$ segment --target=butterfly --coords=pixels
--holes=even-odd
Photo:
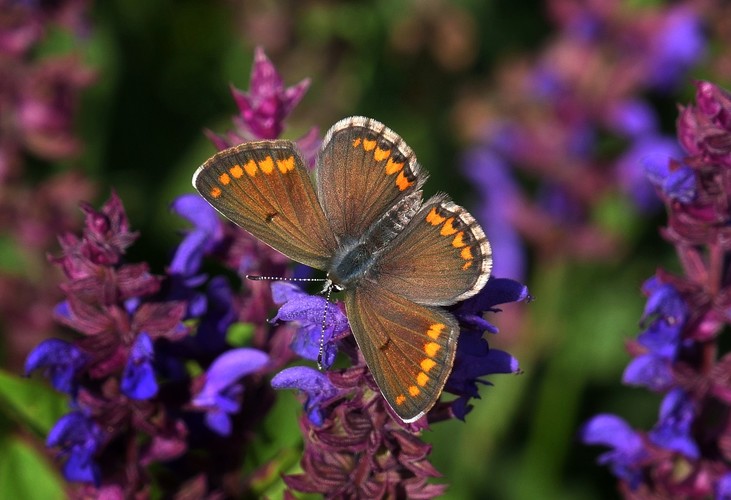
[[[345,309],[353,335],[380,390],[389,405],[404,422],[413,422],[425,414],[438,400],[454,364],[459,327],[455,317],[443,308],[478,294],[488,280],[492,265],[491,248],[482,228],[466,210],[452,202],[446,194],[438,194],[424,201],[421,189],[428,176],[403,138],[376,120],[357,116],[338,121],[326,134],[317,157],[314,182],[295,143],[287,140],[247,142],[219,152],[198,168],[193,177],[193,185],[216,210],[249,233],[295,261],[326,272],[331,288],[344,294]]]

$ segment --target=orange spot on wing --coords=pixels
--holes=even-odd
[[[390,156],[390,150],[387,149],[385,150],[378,148],[377,147],[374,153],[374,159],[377,161],[382,161],[386,159]]]
[[[404,163],[402,162],[394,162],[393,159],[389,158],[385,166],[385,170],[387,175],[392,175],[399,171],[404,167]]]
[[[210,191],[210,196],[215,199],[216,198],[220,197],[222,193],[222,190],[218,187],[213,187]]]
[[[231,179],[228,173],[224,172],[219,176],[219,180],[221,184],[225,186],[228,185],[231,181]]]
[[[250,160],[244,165],[244,169],[246,172],[250,177],[254,177],[256,175],[258,168],[256,163],[254,160]]]
[[[453,234],[457,232],[457,230],[452,226],[454,219],[453,217],[448,218],[440,231],[441,236],[448,236]]]
[[[410,395],[413,397],[417,396],[419,395],[421,391],[420,390],[417,386],[413,385],[411,386],[410,386],[408,390]]]
[[[363,142],[363,146],[364,150],[369,151],[373,150],[376,146],[376,140],[372,140],[364,139]]]
[[[470,260],[474,258],[472,254],[471,249],[470,247],[464,247],[460,253],[460,256],[465,260]]]
[[[409,181],[406,177],[403,172],[400,172],[396,180],[396,184],[399,190],[402,191],[406,190],[409,187],[414,183],[413,181]]]
[[[417,376],[417,384],[422,387],[424,387],[429,380],[429,376],[425,373],[424,372],[420,372]]]
[[[465,246],[465,243],[463,239],[464,233],[460,230],[455,237],[452,242],[452,246],[456,248],[460,248]]]
[[[462,270],[466,270],[472,266],[472,260],[468,260],[470,261],[466,261],[462,267]]]
[[[406,401],[406,399],[404,395],[402,394],[395,398],[395,403],[400,406],[401,405]]]
[[[266,158],[258,163],[260,169],[266,174],[270,174],[273,172],[274,168],[274,162],[271,156],[267,156]]]
[[[441,323],[437,323],[431,325],[426,333],[431,338],[435,340],[439,337],[442,331],[445,327],[446,325]]]
[[[436,226],[442,223],[445,219],[445,218],[439,215],[436,210],[436,207],[433,207],[428,214],[426,218],[427,222],[428,222],[432,225]]]
[[[436,362],[433,360],[429,358],[425,358],[421,361],[420,365],[421,369],[425,372],[429,372],[435,365],[436,367]]]
[[[243,169],[240,164],[236,164],[229,169],[229,171],[232,176],[237,179],[241,178],[243,175]]]
[[[282,174],[284,174],[294,169],[294,156],[290,156],[283,160],[277,160],[277,167]]]
[[[424,345],[424,350],[426,354],[430,357],[434,357],[441,347],[438,343],[434,342],[429,342]]]
[[[353,140],[353,147],[356,148],[361,144],[361,138],[357,138]]]

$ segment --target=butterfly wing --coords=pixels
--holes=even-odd
[[[350,117],[337,122],[326,134],[316,168],[318,197],[334,232],[341,241],[354,241],[365,235],[380,218],[407,196],[419,191],[427,176],[418,163],[412,150],[397,134],[378,121],[362,117]],[[421,200],[418,194],[418,205]]]
[[[382,289],[376,283],[368,282],[345,293],[346,310],[352,331],[369,368],[386,400],[404,422],[413,422],[426,413],[438,399],[449,375],[454,359],[459,328],[453,316],[441,309],[416,304],[398,295]]]
[[[193,176],[193,185],[207,201],[223,215],[262,241],[296,261],[318,269],[325,269],[336,246],[335,237],[316,196],[311,179],[300,154],[294,143],[282,140],[245,143],[219,152],[201,166]]]
[[[483,288],[489,277],[492,264],[492,255],[490,246],[481,227],[465,209],[453,203],[444,195],[437,195],[424,203],[419,211],[380,256],[371,274],[371,279],[384,289],[417,303],[429,305],[449,305],[473,296]]]

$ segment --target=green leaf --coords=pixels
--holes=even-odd
[[[239,322],[233,324],[228,328],[226,336],[226,341],[231,345],[235,347],[241,347],[249,345],[254,333],[254,325],[250,323],[243,323]]]
[[[0,437],[0,447],[3,451],[0,455],[0,482],[3,498],[32,499],[58,499],[66,497],[63,480],[48,462],[44,455],[25,442],[13,436],[8,435]]]
[[[69,412],[65,396],[55,391],[43,382],[19,377],[0,369],[0,404],[4,412],[12,420],[29,427],[39,435],[45,436],[54,424],[64,413]]]

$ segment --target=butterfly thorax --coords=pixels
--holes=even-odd
[[[376,253],[375,255],[365,242],[357,242],[355,243],[347,244],[338,251],[334,256],[328,271],[328,278],[336,285],[344,289],[350,288],[366,276],[376,259]]]
[[[367,276],[377,262],[381,254],[386,251],[389,245],[404,228],[418,210],[421,204],[421,191],[417,191],[404,197],[372,226],[362,238],[343,237],[340,241],[340,247],[333,257],[328,270],[328,276],[335,284],[340,286],[344,289],[350,288]]]

